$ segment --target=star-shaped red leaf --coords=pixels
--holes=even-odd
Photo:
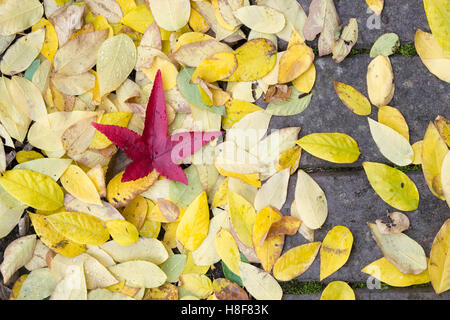
[[[132,163],[128,165],[122,178],[122,182],[132,181],[146,176],[154,169],[168,179],[188,184],[187,178],[184,172],[177,162],[191,155],[199,150],[206,144],[222,135],[223,132],[185,132],[176,134],[171,136],[167,136],[167,124],[166,105],[164,96],[163,85],[160,70],[156,75],[151,95],[147,107],[145,120],[145,124],[142,136],[131,130],[122,127],[111,125],[104,125],[96,123],[92,123],[94,127],[125,152],[132,161]]]

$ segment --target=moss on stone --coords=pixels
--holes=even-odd
[[[322,291],[325,287],[325,285],[317,281],[302,282],[294,280],[289,281],[285,282],[280,282],[284,294],[300,295],[309,294],[314,294],[321,293]]]
[[[413,43],[409,43],[411,44],[407,44],[401,45],[397,51],[397,53],[404,56],[409,57],[417,56],[418,55],[414,45]]]

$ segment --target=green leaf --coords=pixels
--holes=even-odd
[[[388,56],[392,55],[393,54],[397,51],[400,46],[400,42],[399,37],[397,34],[393,33],[386,33],[379,37],[373,45],[370,52],[370,58],[374,58],[379,55]]]
[[[236,283],[241,286],[243,286],[242,279],[237,275],[231,271],[223,261],[221,261],[222,267],[223,272],[225,277],[226,278],[231,281]],[[241,261],[248,263],[250,263],[242,253],[240,253]]]
[[[186,264],[186,255],[182,254],[176,254],[172,256],[161,265],[161,269],[167,276],[167,282],[176,282],[183,271],[184,268]]]
[[[202,98],[198,85],[190,83],[193,74],[195,70],[194,68],[183,68],[179,73],[177,79],[177,84],[180,91],[184,98],[188,100],[192,104],[198,107],[214,112],[221,115],[225,115],[225,106],[209,106],[205,104]]]
[[[292,86],[292,90],[291,97],[285,101],[279,102],[271,102],[265,110],[275,116],[290,116],[299,114],[305,110],[309,106],[313,94],[312,93],[305,95],[294,87]]]
[[[183,209],[187,208],[192,201],[203,192],[203,188],[197,171],[194,165],[192,165],[184,170],[188,180],[188,186],[180,182],[171,181],[169,187],[169,196],[172,201],[179,207]]]

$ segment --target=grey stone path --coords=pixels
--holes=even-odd
[[[360,271],[367,265],[383,256],[372,237],[366,223],[384,217],[387,211],[397,211],[384,202],[372,189],[361,166],[364,161],[372,161],[390,164],[380,152],[371,137],[366,117],[356,115],[344,106],[337,96],[332,81],[339,81],[351,85],[367,96],[366,75],[367,67],[371,60],[368,54],[356,54],[345,59],[341,64],[337,64],[329,57],[316,58],[317,79],[314,88],[314,94],[311,104],[302,114],[289,118],[273,117],[270,128],[279,128],[289,126],[302,126],[301,136],[316,132],[341,132],[349,134],[358,142],[362,154],[356,163],[342,165],[320,160],[304,152],[300,164],[300,169],[307,169],[322,188],[327,196],[329,212],[328,218],[322,228],[315,233],[315,241],[322,241],[329,230],[338,225],[347,226],[354,235],[354,243],[349,260],[342,268],[323,281],[323,285],[336,280],[340,280],[352,283],[365,283],[370,276]],[[400,55],[395,55],[390,57],[394,73],[396,89],[394,97],[390,105],[399,108],[409,125],[411,143],[422,140],[429,122],[439,115],[450,117],[450,85],[440,80],[428,71],[418,56],[408,57]],[[368,14],[365,1],[335,1],[336,7],[343,23],[346,24],[349,18],[357,16],[359,28],[359,36],[356,48],[370,49],[374,41],[381,35],[387,32],[394,32],[398,34],[402,44],[414,42],[414,35],[417,29],[429,31],[428,25],[422,1],[386,1],[381,18],[380,29],[368,29],[366,20],[373,14]],[[405,233],[421,244],[428,257],[435,234],[450,216],[450,210],[445,202],[438,199],[431,194],[425,182],[422,171],[412,171],[406,173],[416,184],[420,193],[420,202],[418,210],[407,213],[412,226]],[[450,291],[436,296],[431,285],[406,288],[389,288],[384,290],[355,289],[357,299],[450,299]],[[296,280],[300,282],[319,281],[320,257],[317,257],[312,266]],[[307,242],[300,234],[286,238],[284,251]],[[294,196],[296,174],[291,179],[289,188],[288,199],[282,211],[287,215]],[[295,300],[318,300],[321,293],[300,295],[285,294],[284,299]],[[311,1],[299,0],[306,12]],[[377,108],[373,107],[370,117],[377,120]]]

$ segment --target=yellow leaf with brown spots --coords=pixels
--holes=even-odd
[[[322,243],[320,254],[320,281],[321,281],[338,270],[345,264],[349,257],[353,243],[353,236],[350,230],[344,226],[336,226],[328,232]]]

